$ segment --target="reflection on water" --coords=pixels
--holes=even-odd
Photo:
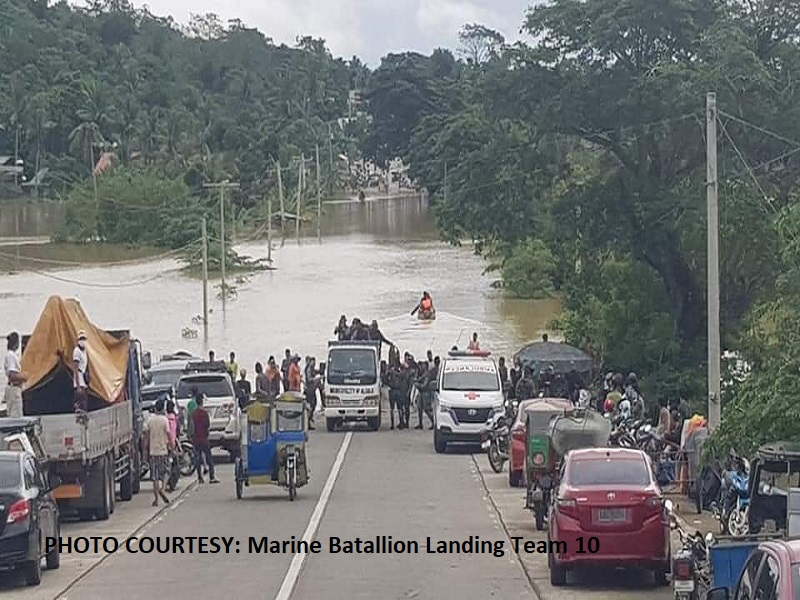
[[[6,202],[0,203],[0,237],[29,237],[50,236],[57,230],[63,220],[64,210],[64,205],[58,202],[42,202],[23,201],[19,202]]]
[[[420,357],[429,348],[442,355],[454,344],[464,348],[473,331],[478,333],[484,347],[509,357],[524,343],[538,336],[558,310],[558,301],[530,302],[508,300],[491,287],[491,278],[483,274],[484,262],[469,250],[450,247],[436,240],[438,236],[424,199],[407,199],[326,206],[322,243],[317,242],[315,223],[304,228],[308,236],[299,241],[274,239],[273,260],[277,271],[256,273],[249,282],[240,286],[237,299],[228,302],[224,315],[215,290],[210,290],[211,308],[208,343],[204,341],[202,326],[192,322],[202,311],[202,283],[181,274],[175,261],[159,260],[138,264],[73,269],[0,276],[0,304],[3,308],[1,328],[30,332],[50,294],[78,297],[94,322],[106,328],[129,328],[157,355],[181,348],[202,354],[213,348],[219,356],[234,350],[252,376],[254,363],[282,353],[288,347],[302,355],[312,354],[322,358],[340,314],[359,317],[364,321],[378,320],[387,338]],[[409,314],[424,290],[430,291],[437,308],[436,322],[420,322]],[[267,256],[266,240],[257,240],[240,245],[241,252],[256,257]],[[181,339],[184,328],[199,330],[197,339]]]

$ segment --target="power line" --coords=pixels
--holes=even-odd
[[[800,142],[798,142],[767,129],[725,112],[719,109],[718,114],[724,116],[729,119],[751,128],[779,140],[792,145],[796,147],[800,147]]]
[[[46,259],[34,257],[14,255],[0,251],[0,257],[34,263],[88,268],[99,267],[103,267],[122,266],[146,263],[164,259],[178,254],[188,249],[201,241],[198,239],[180,248],[155,255],[132,259],[118,261],[96,262],[67,261],[55,259]]]
[[[28,271],[41,277],[65,283],[77,285],[82,287],[108,289],[118,289],[138,286],[147,284],[151,282],[164,277],[167,273],[162,273],[140,280],[128,282],[112,284],[87,282],[63,277],[50,273],[33,269],[25,269]]]

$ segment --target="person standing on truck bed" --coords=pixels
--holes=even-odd
[[[75,411],[86,411],[88,408],[88,380],[87,376],[88,368],[88,358],[86,350],[87,337],[85,331],[80,331],[77,339],[77,343],[73,351],[73,384],[75,395]]]
[[[202,462],[205,461],[209,472],[209,483],[219,483],[215,476],[214,464],[208,440],[210,425],[210,419],[208,413],[203,406],[203,396],[197,399],[197,407],[193,413],[192,418],[194,425],[193,437],[192,441],[195,449],[195,469],[197,473],[199,482],[204,483],[203,475],[201,469]]]
[[[280,370],[281,374],[281,378],[283,383],[283,390],[289,390],[288,379],[288,375],[289,369],[292,359],[292,354],[290,349],[286,347],[285,352],[285,356],[282,362]]]
[[[302,378],[302,373],[299,365],[300,359],[299,355],[295,354],[291,358],[288,370],[288,391],[301,392]]]
[[[212,350],[208,352],[209,358],[209,362],[211,363],[215,362],[215,352]]]
[[[8,416],[14,418],[23,416],[22,394],[22,385],[27,382],[27,376],[22,371],[19,359],[17,353],[20,343],[19,333],[15,332],[10,332],[7,337],[7,346],[8,350],[4,364],[4,368],[7,379],[7,384],[5,389],[4,398],[6,404]]]
[[[359,318],[354,318],[352,324],[350,336],[350,340],[357,341],[370,341],[370,336],[369,331],[364,325]]]
[[[159,398],[155,405],[156,414],[151,417],[147,424],[148,434],[147,438],[151,477],[154,497],[153,506],[158,506],[160,498],[165,504],[169,504],[169,500],[164,491],[165,483],[170,474],[169,463],[169,450],[174,444],[172,438],[168,419],[165,415],[165,402],[163,398]]]
[[[349,339],[350,329],[347,323],[346,315],[341,315],[338,323],[334,331],[334,334],[340,342]]]

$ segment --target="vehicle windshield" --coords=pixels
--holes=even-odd
[[[569,484],[576,487],[585,486],[641,485],[645,486],[650,484],[650,477],[646,463],[640,459],[614,459],[608,460],[588,459],[586,460],[575,460],[571,462],[568,476]]]
[[[149,372],[150,383],[157,385],[174,385],[180,378],[183,373],[183,369],[165,369],[163,370],[154,370]]]
[[[209,398],[234,396],[233,388],[229,377],[225,375],[211,377],[207,376],[199,377],[185,377],[179,382],[176,394],[177,399],[188,399],[192,397],[192,392],[193,388],[197,388],[197,390]]]
[[[15,456],[2,456],[0,459],[0,490],[11,490],[19,488],[22,482],[22,478],[19,459]]]
[[[329,383],[344,384],[352,382],[364,385],[374,384],[377,380],[375,352],[372,350],[347,348],[349,349],[332,350],[329,354],[327,373]]]
[[[448,363],[445,367],[443,376],[442,389],[447,391],[484,392],[500,391],[500,384],[499,377],[492,364],[457,363]]]

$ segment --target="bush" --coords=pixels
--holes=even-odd
[[[510,255],[504,262],[501,268],[504,287],[514,296],[520,298],[543,298],[548,296],[554,291],[553,278],[556,268],[556,260],[552,253],[543,241],[536,239],[530,239],[512,248]]]

